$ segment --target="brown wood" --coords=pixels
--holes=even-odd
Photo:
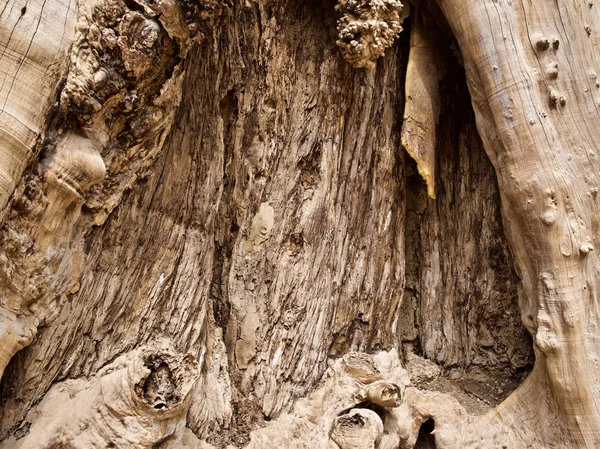
[[[1,448],[103,447],[388,449],[422,447],[455,448],[592,448],[600,445],[600,418],[597,406],[597,243],[596,130],[599,82],[596,75],[597,9],[591,2],[554,3],[519,0],[444,0],[406,4],[391,0],[289,1],[196,1],[91,0],[67,6],[56,0],[42,6],[7,0],[0,7],[0,99],[0,207],[0,298]],[[61,16],[64,36],[41,41]],[[30,91],[40,78],[38,102]]]

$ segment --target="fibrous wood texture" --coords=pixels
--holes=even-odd
[[[335,48],[335,16],[315,4],[285,10],[236,5],[228,26],[193,50],[188,60],[183,102],[154,174],[124,198],[121,209],[88,237],[85,250],[89,273],[48,331],[41,346],[31,352],[54,353],[55,362],[34,355],[24,366],[28,372],[14,376],[26,397],[5,407],[8,428],[23,404],[26,408],[56,377],[89,375],[121,352],[162,332],[173,335],[178,348],[191,351],[215,370],[215,378],[200,388],[189,421],[197,432],[229,424],[233,399],[241,410],[261,410],[268,417],[277,414],[313,387],[327,367],[327,354],[392,346],[395,322],[403,285],[403,190],[397,130],[402,95],[401,58],[389,58],[377,72],[359,73],[344,62]],[[206,393],[221,397],[222,409],[207,401]],[[313,32],[309,46],[296,38]],[[382,124],[370,128],[365,117]],[[215,366],[220,350],[223,367]],[[235,383],[234,397],[227,384]],[[285,25],[287,33],[274,34]],[[33,372],[47,372],[44,379]]]
[[[4,218],[0,242],[2,371],[11,360],[2,381],[2,447],[178,447],[423,448],[428,438],[439,448],[497,447],[590,448],[600,445],[596,363],[597,214],[595,177],[597,96],[594,23],[600,23],[592,3],[540,4],[512,0],[443,0],[405,5],[393,0],[354,0],[335,2],[262,0],[193,2],[106,0],[34,9],[11,0],[0,9],[0,37],[13,68],[1,73],[18,90],[8,94],[2,114],[22,114],[28,138],[15,147],[11,125],[0,124],[0,132],[10,132],[0,151],[12,163],[3,165]],[[61,42],[47,39],[37,61],[21,42],[36,42],[53,7],[65,17]],[[45,73],[40,106],[32,112],[29,69]],[[520,324],[520,319],[533,337],[536,365],[529,377],[497,408],[532,362],[531,343]],[[470,102],[454,52],[465,66]],[[67,419],[55,412],[57,408],[75,410]]]
[[[13,189],[21,176],[18,170],[10,168],[17,178],[7,184],[6,195],[12,194],[9,216],[0,234],[2,249],[0,254],[2,343],[1,373],[14,353],[31,342],[39,326],[51,321],[59,312],[68,294],[78,290],[80,272],[85,258],[81,250],[84,234],[94,225],[101,224],[119,201],[123,192],[152,164],[172,123],[179,97],[181,76],[180,57],[185,56],[191,36],[198,33],[199,23],[186,24],[180,7],[170,3],[159,3],[145,9],[143,3],[131,8],[120,1],[89,2],[77,9],[77,28],[67,9],[60,47],[50,39],[43,40],[47,47],[38,45],[35,39],[43,39],[53,10],[22,8],[15,25],[9,20],[0,22],[2,32],[8,35],[4,55],[16,58],[19,66],[30,67],[38,58],[49,66],[44,82],[56,79],[56,60],[70,62],[59,94],[49,87],[41,89],[40,109],[33,108],[31,94],[18,87],[24,83],[35,84],[33,72],[8,71],[4,83],[19,88],[6,97],[4,117],[36,111],[32,119],[41,120],[47,104],[59,98],[52,110],[44,133],[38,124],[37,146],[33,149],[34,137],[27,148],[38,157],[23,176],[13,195]],[[8,1],[3,9],[10,18],[20,4]],[[21,148],[12,145],[13,139],[3,139],[8,154]],[[15,154],[6,157],[19,160],[23,169],[29,158]],[[17,43],[34,39],[28,49]],[[212,19],[210,14],[198,19],[203,23]],[[69,48],[68,57],[60,51]]]

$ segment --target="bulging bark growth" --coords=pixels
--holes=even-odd
[[[387,48],[391,47],[395,39],[402,30],[401,24],[408,14],[408,9],[398,0],[339,0],[336,9],[342,13],[342,17],[338,21],[338,39],[337,43],[347,61],[357,68],[374,68],[378,58],[384,55]]]

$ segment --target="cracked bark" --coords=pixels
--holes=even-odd
[[[245,447],[418,448],[432,422],[436,447],[597,447],[600,443],[597,396],[597,207],[595,122],[599,105],[595,55],[597,11],[590,2],[538,4],[512,0],[423,2],[402,25],[409,8],[394,0],[341,2],[336,14],[333,2],[232,1],[156,2],[109,0],[70,6],[54,1],[45,6],[8,0],[0,9],[2,95],[0,201],[3,219],[0,256],[2,404],[2,447],[210,447]],[[127,430],[102,418],[111,407],[131,422]],[[50,410],[59,404],[76,412],[68,423],[52,418]],[[46,16],[63,17],[60,41]],[[536,358],[534,370],[506,399],[532,363],[532,345]],[[105,404],[99,390],[116,396],[119,406]],[[39,100],[30,92],[41,78]]]

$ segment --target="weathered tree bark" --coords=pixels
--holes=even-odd
[[[445,0],[439,2],[458,40],[464,60],[479,131],[489,156],[495,166],[501,192],[504,220],[521,283],[521,306],[523,321],[534,337],[537,360],[533,374],[498,410],[493,419],[507,429],[506,441],[516,437],[524,443],[570,447],[596,447],[600,442],[600,418],[596,400],[598,379],[596,326],[598,318],[597,302],[598,262],[593,250],[597,237],[596,171],[597,129],[594,125],[598,118],[595,41],[590,25],[598,24],[598,12],[591,2],[556,3],[551,5],[531,2],[462,2]],[[527,427],[513,425],[515,419],[527,422]],[[496,432],[486,423],[488,435]]]
[[[0,372],[2,376],[1,448],[103,447],[394,448],[426,447],[433,438],[437,448],[493,447],[590,448],[600,446],[597,320],[597,152],[598,90],[595,29],[600,19],[592,2],[545,3],[522,0],[439,0],[402,5],[398,0],[328,1],[96,0],[66,5],[53,0],[38,5],[8,0],[0,6],[0,219]]]

